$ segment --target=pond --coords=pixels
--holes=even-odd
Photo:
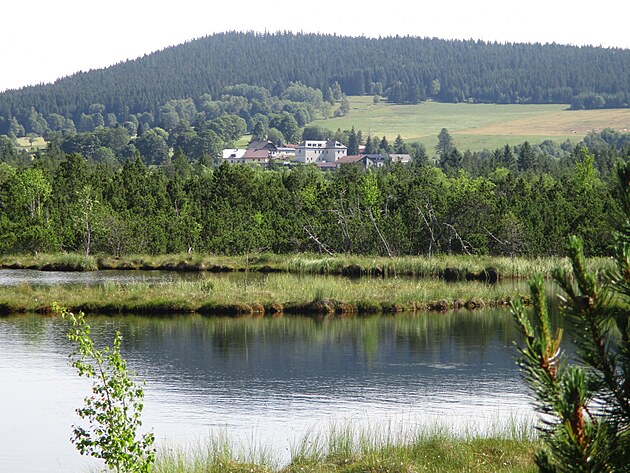
[[[110,344],[115,330],[123,333],[123,352],[133,370],[147,382],[143,425],[154,432],[159,445],[185,445],[222,432],[246,449],[259,444],[270,448],[280,461],[288,461],[290,449],[308,432],[328,429],[333,424],[350,423],[354,426],[399,425],[412,429],[418,425],[439,422],[461,430],[474,427],[481,432],[520,416],[532,415],[525,386],[516,368],[513,341],[517,334],[507,309],[355,318],[314,319],[305,317],[253,318],[207,318],[196,315],[163,318],[125,317],[89,317],[96,341]],[[88,385],[74,373],[67,358],[72,348],[65,337],[66,323],[58,318],[25,315],[0,318],[0,465],[0,471],[23,472],[53,472],[86,471],[95,464],[78,454],[70,442],[71,425],[78,421],[74,411],[88,392]]]

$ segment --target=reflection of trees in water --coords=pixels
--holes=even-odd
[[[494,354],[490,348],[500,346],[512,351],[512,341],[516,335],[509,312],[505,310],[470,311],[439,313],[403,314],[388,316],[313,318],[296,316],[249,318],[208,318],[197,315],[187,315],[168,317],[92,317],[88,319],[97,343],[110,344],[116,329],[123,333],[123,353],[138,371],[155,370],[165,373],[192,373],[200,370],[215,374],[232,370],[255,372],[262,371],[277,373],[283,370],[288,373],[309,370],[309,366],[319,366],[322,370],[332,369],[329,364],[372,367],[375,362],[397,358],[412,360],[417,356],[444,357],[460,357],[469,351],[488,352],[487,357],[505,356],[505,351]],[[49,339],[62,350],[67,350],[63,321],[37,316],[1,318],[0,323],[9,325],[9,334],[15,333],[29,343],[40,343]]]
[[[384,349],[413,354],[437,352],[446,345],[456,347],[460,350],[487,349],[495,338],[499,344],[510,346],[516,335],[508,310],[486,310],[473,312],[465,311],[441,313],[402,314],[391,316],[313,318],[309,317],[249,318],[206,318],[196,315],[166,318],[147,318],[139,317],[115,319],[114,325],[123,333],[126,351],[150,354],[151,357],[170,358],[169,363],[187,360],[196,364],[204,364],[212,359],[214,363],[251,359],[252,356],[272,356],[276,351],[278,356],[286,358],[293,353],[299,353],[320,356],[332,350],[340,350],[371,361]]]
[[[437,351],[446,344],[454,346],[461,350],[480,349],[486,349],[497,336],[502,344],[511,344],[517,334],[514,329],[509,311],[504,309],[503,310],[465,311],[442,313],[430,313],[422,314],[412,319],[404,318],[396,319],[397,350],[408,349],[413,352],[422,353]]]
[[[89,317],[95,338],[105,342],[113,336],[115,330],[120,330],[124,338],[124,350],[129,352],[144,351],[145,347],[153,350],[181,353],[210,351],[222,357],[244,357],[253,346],[276,345],[307,348],[317,346],[342,346],[355,352],[371,356],[378,352],[381,343],[387,343],[399,350],[409,349],[414,352],[422,352],[435,349],[447,339],[455,340],[462,348],[487,347],[493,338],[498,336],[500,342],[511,343],[516,335],[509,312],[505,310],[485,310],[473,312],[465,311],[441,313],[406,314],[362,317],[334,317],[318,318],[297,316],[249,318],[208,318],[196,315],[186,315],[167,317],[143,317],[133,316],[111,317]],[[8,331],[28,343],[39,343],[52,337],[59,342],[65,340],[63,323],[57,319],[44,318],[38,315],[23,315],[1,319]]]
[[[60,343],[66,343],[65,330],[66,325],[63,321],[49,317],[33,314],[24,314],[5,317],[0,317],[0,337],[9,341],[20,341],[34,348],[40,348],[49,343],[56,345]]]

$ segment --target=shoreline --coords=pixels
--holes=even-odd
[[[164,281],[123,283],[106,281],[96,285],[31,285],[27,283],[0,287],[0,314],[29,313],[50,314],[54,302],[73,310],[86,313],[115,314],[162,315],[196,313],[208,316],[277,316],[286,315],[325,316],[359,316],[375,314],[442,312],[449,310],[478,310],[486,308],[506,307],[518,297],[527,304],[529,300],[523,285],[501,284],[489,284],[477,281],[447,282],[440,279],[387,278],[383,279],[363,278],[324,277],[317,275],[295,275],[287,273],[280,273],[259,279],[211,277],[194,280],[173,280],[166,277]]]
[[[12,255],[0,256],[0,269],[26,269],[46,271],[66,271],[70,272],[108,270],[125,270],[223,273],[228,272],[245,272],[335,275],[350,277],[380,277],[385,278],[402,276],[439,278],[449,282],[460,281],[479,281],[493,283],[503,279],[528,279],[538,272],[549,277],[554,268],[570,270],[570,263],[567,257],[546,257],[542,258],[454,255],[441,255],[432,257],[416,256],[379,257],[353,255],[289,254],[283,255],[270,253],[235,256],[196,254],[134,255],[119,257],[104,255],[89,256],[73,253],[62,254]],[[590,269],[600,273],[612,267],[612,259],[599,257],[587,259]]]

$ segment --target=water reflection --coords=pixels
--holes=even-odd
[[[509,415],[530,412],[525,390],[515,367],[513,341],[516,334],[508,311],[466,312],[335,319],[318,319],[295,317],[240,319],[179,316],[167,318],[121,317],[90,317],[95,339],[110,343],[116,329],[123,333],[123,351],[133,369],[147,381],[144,424],[154,429],[159,442],[184,442],[207,434],[210,429],[225,429],[229,435],[247,444],[256,439],[273,447],[280,457],[286,459],[289,445],[311,428],[325,428],[330,422],[348,420],[357,424],[394,421],[410,424],[438,419],[461,428],[473,421],[483,427]],[[68,441],[71,423],[75,422],[74,409],[79,406],[86,388],[68,366],[69,342],[64,338],[65,326],[59,319],[34,316],[0,318],[0,346],[2,350],[0,382],[0,443],[11,455],[0,457],[0,471],[69,471],[85,464]]]
[[[106,270],[82,272],[48,271],[25,269],[0,269],[0,287],[7,287],[23,285],[40,286],[74,285],[97,286],[105,283],[124,284],[136,283],[165,284],[180,280],[193,281],[208,278],[237,278],[239,273],[224,273],[218,274],[198,272],[190,272],[130,270]]]

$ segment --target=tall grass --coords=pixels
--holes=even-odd
[[[160,452],[155,470],[158,473],[244,472],[276,472],[280,473],[299,472],[452,472],[536,472],[531,453],[538,443],[532,424],[528,422],[511,420],[482,435],[469,431],[458,433],[441,424],[425,425],[412,430],[404,427],[382,426],[357,427],[351,424],[333,425],[323,432],[310,432],[300,439],[291,447],[289,464],[283,465],[266,450],[264,455],[236,453],[235,447],[222,437],[215,438],[206,444],[189,449],[176,448]]]
[[[568,258],[550,257],[542,257],[538,258],[452,255],[440,255],[429,258],[421,256],[381,257],[351,256],[342,255],[331,257],[302,254],[288,257],[284,268],[289,272],[308,274],[341,274],[350,269],[362,275],[403,276],[426,277],[437,277],[443,275],[444,271],[449,268],[456,269],[464,275],[469,274],[475,275],[488,268],[495,268],[500,278],[517,279],[526,279],[538,273],[550,276],[553,269],[571,270]],[[589,269],[600,272],[612,267],[612,260],[608,258],[592,258],[587,261]]]
[[[227,472],[262,473],[277,471],[278,463],[266,449],[257,449],[245,451],[228,438],[225,434],[219,434],[204,439],[197,445],[188,448],[176,447],[166,447],[161,449],[158,456],[158,460],[153,470],[157,473],[174,473],[178,472],[187,473],[223,473]]]
[[[48,254],[25,255],[13,256],[4,256],[0,257],[0,268],[18,268],[48,270],[73,271],[93,271],[99,269],[96,259],[92,256],[86,256],[82,254],[74,253],[61,253],[52,255]]]
[[[317,254],[280,255],[267,253],[246,256],[224,256],[184,253],[163,255],[127,255],[123,257],[99,256],[86,258],[81,254],[0,256],[0,268],[64,269],[70,270],[118,269],[192,271],[203,272],[222,272],[250,270],[256,272],[287,272],[299,274],[342,275],[358,276],[373,275],[386,277],[403,276],[426,277],[442,277],[447,269],[456,270],[464,280],[467,275],[474,276],[489,268],[495,269],[500,279],[526,279],[537,273],[549,275],[554,268],[571,269],[568,258],[549,257],[539,258],[476,256],[461,255],[417,256],[384,257],[351,255],[324,256]],[[608,258],[591,258],[587,263],[590,271],[600,272],[612,267],[612,261]]]
[[[340,277],[303,276],[281,273],[250,279],[245,291],[241,279],[214,275],[198,280],[166,280],[162,283],[134,282],[126,284],[109,282],[96,286],[32,286],[25,284],[15,287],[0,287],[0,304],[16,311],[34,311],[45,312],[55,301],[73,309],[93,313],[179,313],[196,312],[229,315],[275,312],[320,313],[362,313],[412,311],[431,309],[443,310],[460,307],[477,308],[502,305],[527,290],[524,286],[508,284],[490,285],[479,282],[467,282],[447,283],[438,279],[388,278],[368,278],[352,279]]]

